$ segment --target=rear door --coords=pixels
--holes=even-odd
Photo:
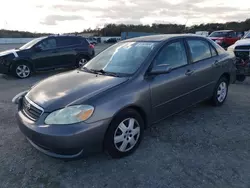
[[[191,94],[194,89],[194,80],[192,77],[192,66],[189,62],[187,56],[187,52],[183,40],[175,40],[165,45],[161,50],[154,61],[153,67],[152,69],[161,67],[166,68],[166,66],[172,67],[172,71],[167,73],[157,75],[149,76],[147,80],[150,86],[152,103],[153,113],[154,122],[158,121],[191,105],[196,99],[192,98]]]
[[[192,67],[194,72],[192,76],[194,80],[192,83],[194,84],[195,89],[193,93],[193,96],[198,100],[196,101],[201,101],[211,96],[214,89],[215,85],[219,78],[221,73],[220,66],[222,62],[219,60],[221,59],[218,54],[216,50],[206,39],[196,38],[191,38],[186,40],[187,44],[189,48],[189,52],[191,56],[191,60],[193,67]]]
[[[63,67],[74,66],[76,63],[76,56],[77,54],[76,49],[81,43],[81,41],[77,38],[79,37],[68,37],[64,36],[66,37],[57,37],[56,40],[57,38],[58,49],[58,53],[60,54],[58,66]]]
[[[33,47],[34,49],[39,46],[40,50],[39,52],[34,50],[34,52],[31,57],[32,61],[34,65],[35,69],[39,70],[43,70],[52,68],[56,67],[59,62],[59,55],[57,52],[57,47],[56,40],[54,37],[50,37],[41,41]]]

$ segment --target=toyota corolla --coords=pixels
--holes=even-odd
[[[21,131],[35,148],[50,156],[62,158],[74,158],[86,153],[98,151],[105,151],[113,157],[118,158],[126,156],[134,152],[141,142],[145,128],[204,100],[210,100],[213,105],[218,106],[222,105],[227,97],[229,83],[235,82],[235,57],[227,52],[211,40],[198,35],[157,35],[130,39],[116,43],[95,57],[86,64],[82,68],[50,77],[36,84],[27,91],[20,93],[12,99],[18,106],[17,120]]]

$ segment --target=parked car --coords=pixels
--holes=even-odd
[[[239,40],[233,45],[229,46],[227,50],[232,53],[235,54],[236,58],[237,76],[238,77],[236,77],[238,81],[244,81],[246,78],[246,76],[250,76],[250,32],[243,37],[243,39]]]
[[[87,39],[90,44],[95,45],[97,44],[97,40],[94,38],[89,38]]]
[[[224,48],[226,48],[231,45],[233,45],[236,41],[240,39],[233,30],[221,30],[219,31],[215,31],[210,34],[209,37],[211,39],[220,45]]]
[[[117,41],[117,39],[115,38],[110,38],[106,40],[105,43],[116,43]]]
[[[209,32],[207,31],[198,31],[196,32],[195,33],[195,34],[207,37],[209,36]]]
[[[34,147],[46,154],[54,157],[67,158],[78,157],[89,152],[106,150],[113,158],[124,157],[134,152],[142,140],[144,129],[155,123],[198,103],[205,100],[210,100],[213,105],[220,106],[224,103],[227,97],[229,83],[235,82],[235,73],[234,56],[212,41],[204,37],[195,35],[154,35],[125,40],[115,44],[103,51],[92,59],[80,69],[50,77],[38,83],[30,89],[19,94],[12,101],[18,105],[17,119],[20,129]]]
[[[58,68],[71,67],[76,67],[84,65],[87,61],[91,59],[95,54],[94,46],[90,44],[85,38],[78,36],[59,36],[50,36],[37,38],[31,41],[24,45],[19,48],[6,51],[0,53],[0,73],[7,74],[11,74],[19,78],[26,78],[30,76],[32,72],[47,70]]]

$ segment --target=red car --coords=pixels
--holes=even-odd
[[[219,31],[215,31],[210,34],[209,37],[211,39],[220,45],[224,48],[226,48],[232,45],[238,40],[241,38],[239,37],[238,37],[235,31],[231,30],[221,30]]]

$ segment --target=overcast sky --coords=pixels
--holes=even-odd
[[[106,23],[146,24],[157,23],[172,23],[192,25],[195,24],[212,22],[243,21],[250,17],[250,0],[1,0],[0,13],[0,28],[15,30],[22,30],[36,32],[49,32],[58,33],[78,31],[88,28],[102,27]]]

